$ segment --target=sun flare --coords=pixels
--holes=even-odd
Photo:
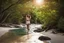
[[[44,0],[34,0],[34,4],[39,6],[43,4],[44,2]]]

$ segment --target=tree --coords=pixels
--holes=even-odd
[[[12,11],[10,11],[10,9],[13,9],[12,7],[19,4],[22,4],[30,0],[0,0],[1,3],[0,3],[0,8],[2,9],[0,10],[0,16],[1,18],[0,18],[0,21],[2,23],[5,22],[6,19],[10,15],[10,13],[12,13]],[[3,16],[7,15],[6,17]],[[16,7],[15,7],[16,8]],[[15,9],[14,10],[15,10]],[[8,15],[7,14],[8,14]]]

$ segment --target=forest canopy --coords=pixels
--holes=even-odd
[[[31,23],[39,23],[44,25],[44,29],[45,27],[58,27],[58,28],[61,28],[61,27],[64,28],[63,20],[64,21],[64,5],[63,4],[64,4],[64,1],[63,0],[44,0],[44,4],[40,6],[36,6],[33,4],[33,0],[0,0],[0,23],[13,23],[13,24],[20,24],[20,23],[25,23],[25,16],[26,16],[26,14],[30,14],[32,18],[31,18]],[[60,25],[61,25],[61,26]],[[60,26],[60,27],[59,27]]]

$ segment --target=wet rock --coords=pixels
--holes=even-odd
[[[22,28],[20,26],[16,25],[13,27],[18,28]]]
[[[42,41],[45,41],[50,40],[52,39],[46,36],[40,36],[38,39]]]
[[[56,31],[52,31],[53,34],[57,34],[57,32]]]
[[[10,25],[6,24],[0,24],[0,27],[10,27]]]
[[[34,30],[34,32],[41,32],[45,30],[42,29],[36,29],[38,30]]]

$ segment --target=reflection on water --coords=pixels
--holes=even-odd
[[[38,39],[40,36],[45,36],[42,34],[41,33],[35,33],[33,32],[27,35],[26,29],[24,28],[13,29],[3,35],[3,36],[0,37],[0,43],[43,43],[46,42],[47,43],[48,41],[47,42],[46,41],[41,41]],[[31,28],[32,29],[32,28]],[[33,31],[33,30],[32,31]]]
[[[14,29],[16,30],[12,30],[6,33],[2,36],[0,38],[0,43],[16,43],[21,41],[25,41],[26,38],[27,40],[27,37],[23,38],[26,34],[25,31],[20,30],[22,29]],[[22,32],[23,32],[23,33],[22,34]],[[20,39],[21,39],[21,40],[20,41]]]
[[[28,35],[17,35],[10,31],[8,32],[1,37],[0,38],[0,43],[44,43],[44,41],[42,41],[38,40],[39,36],[41,36],[43,35],[39,33],[35,33],[29,34],[29,40],[28,37],[27,39]]]
[[[39,40],[40,35],[41,36],[45,37],[43,36],[47,37],[46,36],[40,33],[33,33],[29,35],[32,36],[28,39],[26,43],[50,43],[50,40],[43,40],[45,41],[41,40],[43,41]]]

